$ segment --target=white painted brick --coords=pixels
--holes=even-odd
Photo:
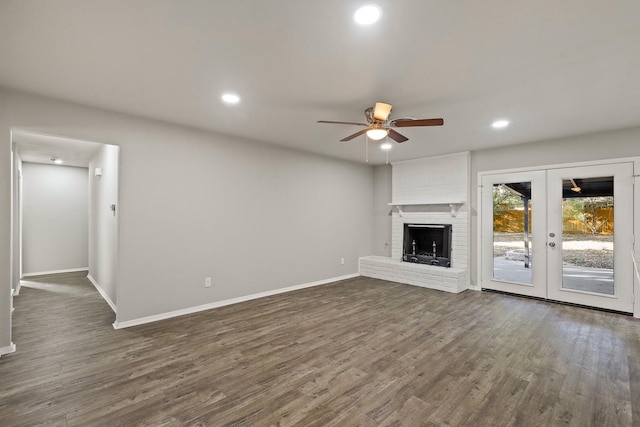
[[[468,152],[453,155],[443,156],[393,163],[392,176],[392,203],[406,203],[402,213],[396,208],[392,213],[392,237],[391,258],[381,257],[367,257],[359,259],[361,275],[453,292],[460,292],[469,286],[469,205],[469,183]],[[403,237],[405,223],[440,224],[452,224],[452,268],[447,268],[401,262]],[[441,203],[464,202],[453,217],[448,206]]]
[[[404,263],[385,257],[379,257],[374,256],[360,258],[360,273],[364,276],[414,285],[457,293],[462,291],[468,287],[467,271],[462,269],[436,267],[425,265]]]
[[[392,190],[394,202],[398,201],[407,202],[411,201],[420,202],[427,200],[447,199],[453,197],[461,201],[467,201],[469,183],[468,166],[468,152],[453,155],[434,157],[402,162],[394,162],[392,172]]]

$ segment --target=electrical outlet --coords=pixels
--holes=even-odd
[[[345,263],[345,258],[341,258],[341,264],[344,265]]]
[[[212,282],[211,277],[206,277],[205,280],[205,285],[204,283],[205,288],[207,288],[211,287]]]

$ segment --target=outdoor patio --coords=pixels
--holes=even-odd
[[[574,234],[563,235],[563,287],[569,289],[592,292],[609,295],[614,295],[613,258],[613,235]],[[525,266],[525,254],[523,237],[522,233],[503,233],[494,233],[494,279],[518,283],[532,283],[532,269]],[[535,258],[530,252],[529,257],[530,268]]]

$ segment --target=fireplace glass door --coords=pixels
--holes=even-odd
[[[452,226],[449,224],[405,224],[403,235],[403,261],[445,267],[451,267]]]

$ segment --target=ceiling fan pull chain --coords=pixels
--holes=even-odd
[[[365,148],[365,159],[367,163],[369,162],[368,155],[368,149],[369,141],[369,137],[365,134],[366,139]]]
[[[389,150],[385,150],[386,152],[386,165],[390,164],[389,163]],[[388,134],[386,138],[386,142],[387,144],[389,143],[389,139]]]

